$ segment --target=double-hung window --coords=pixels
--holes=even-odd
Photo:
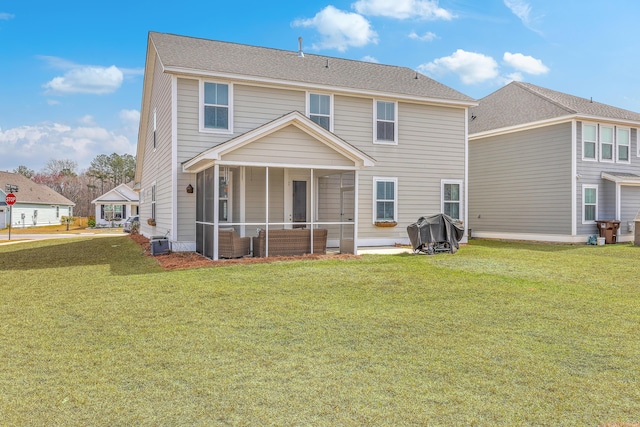
[[[223,132],[232,132],[231,100],[232,99],[231,86],[228,84],[208,82],[203,82],[201,92],[202,105],[201,110],[201,130]]]
[[[461,181],[450,181],[442,180],[442,212],[455,220],[461,220],[461,189],[462,185]]]
[[[397,178],[390,178],[374,177],[374,222],[390,222],[397,221]]]
[[[151,188],[151,218],[156,219],[156,184],[154,183]]]
[[[311,120],[320,126],[327,130],[332,131],[333,125],[331,118],[332,114],[332,99],[331,95],[309,93],[308,111],[308,115]]]
[[[630,162],[630,129],[617,127],[616,130],[616,141],[617,161],[622,163],[626,163]]]
[[[600,125],[600,161],[613,162],[614,158],[613,154],[614,142],[614,132],[613,127]]]
[[[583,185],[582,189],[583,195],[583,215],[582,224],[588,224],[593,223],[597,219],[598,193],[598,189],[597,185]]]
[[[597,125],[591,124],[583,124],[582,130],[583,148],[583,159],[588,160],[597,160],[596,150],[597,144]]]
[[[375,129],[374,142],[381,143],[393,144],[397,143],[397,105],[395,102],[381,101],[375,101]]]

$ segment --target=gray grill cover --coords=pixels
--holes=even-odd
[[[422,250],[427,251],[430,245],[435,245],[444,243],[448,243],[448,251],[454,254],[459,247],[458,241],[463,237],[464,229],[456,225],[451,217],[445,214],[437,214],[429,217],[420,217],[417,222],[408,226],[407,231],[414,251]]]

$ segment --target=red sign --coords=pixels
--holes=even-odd
[[[7,193],[5,200],[7,204],[7,205],[11,206],[12,205],[17,201],[16,197],[13,193],[9,193],[8,195]]]

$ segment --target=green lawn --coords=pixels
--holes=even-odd
[[[0,247],[0,425],[255,426],[259,425],[368,426],[438,425],[449,426],[595,426],[640,422],[640,248],[628,245],[582,246],[505,243],[475,240],[456,254],[373,256],[344,260],[293,261],[163,272],[128,236],[40,241]]]

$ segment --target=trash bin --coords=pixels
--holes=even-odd
[[[613,244],[617,243],[617,231],[620,226],[620,221],[616,220],[595,220],[598,227],[600,237],[605,237],[605,244]]]

